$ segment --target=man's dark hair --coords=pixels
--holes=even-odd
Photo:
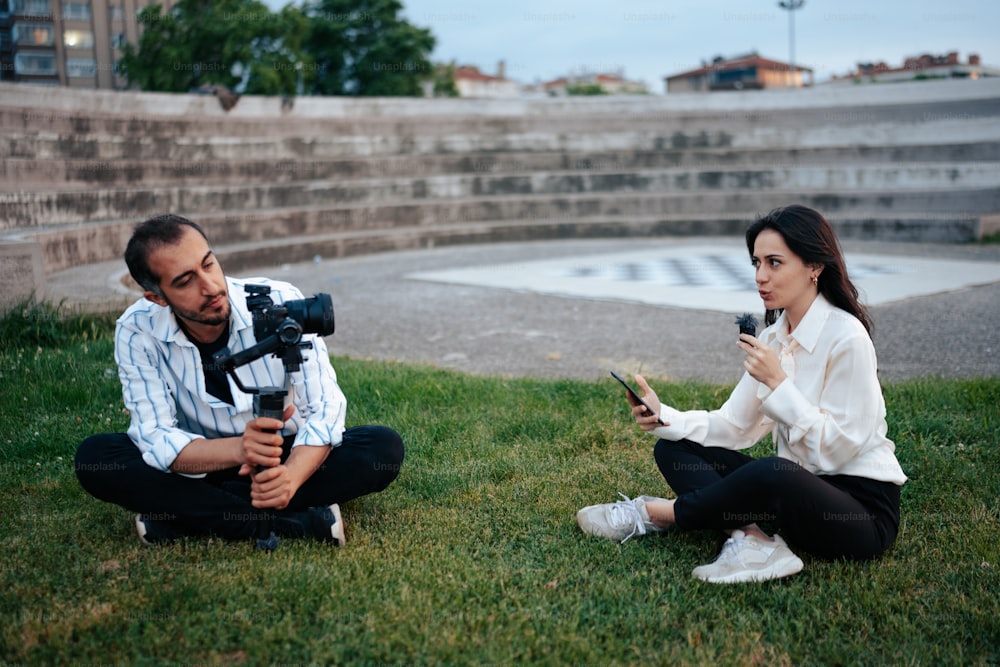
[[[197,231],[207,241],[207,237],[202,229],[195,223],[181,216],[172,214],[163,214],[151,218],[141,223],[135,228],[124,253],[125,261],[132,277],[143,289],[162,296],[162,291],[159,285],[161,277],[154,274],[148,263],[148,258],[153,251],[165,245],[172,245],[178,243],[184,231],[184,227],[189,227]]]

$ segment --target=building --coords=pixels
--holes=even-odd
[[[460,97],[467,98],[504,98],[517,97],[520,93],[520,85],[515,81],[505,78],[505,64],[502,60],[498,65],[496,76],[483,73],[477,67],[466,65],[455,68],[454,81]]]
[[[126,87],[126,80],[118,74],[118,61],[122,55],[121,48],[125,43],[137,44],[140,31],[138,12],[157,0],[93,0],[70,2],[55,0],[0,0],[0,80],[84,88],[121,89]],[[162,0],[158,3],[167,9],[174,4],[174,0]]]
[[[587,73],[569,76],[542,83],[541,87],[548,96],[560,96],[574,94],[574,90],[579,91],[590,89],[595,94],[648,94],[648,89],[644,83],[626,80],[623,73]]]
[[[727,59],[720,56],[713,59],[711,63],[702,62],[702,67],[665,77],[666,89],[667,94],[719,91],[772,89],[777,88],[794,88],[813,85],[813,69],[769,59],[762,57],[756,52]]]
[[[975,79],[992,76],[1000,76],[1000,68],[982,65],[980,55],[970,53],[966,63],[961,62],[958,51],[953,51],[943,55],[924,54],[906,58],[901,67],[891,67],[883,61],[876,63],[859,63],[854,71],[842,76],[833,76],[830,83],[850,82],[891,82],[930,79],[951,79],[955,78]]]

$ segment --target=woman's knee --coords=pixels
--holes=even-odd
[[[741,467],[740,473],[752,477],[764,488],[774,485],[784,485],[789,475],[800,474],[805,471],[802,467],[790,460],[775,456],[755,459]]]
[[[687,439],[677,440],[659,439],[654,446],[654,459],[661,468],[668,466],[682,457],[686,459],[693,452],[697,455],[704,447]]]

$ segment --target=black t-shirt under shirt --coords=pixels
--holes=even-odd
[[[189,337],[198,349],[200,353],[205,377],[206,387],[209,394],[231,405],[235,405],[226,373],[222,369],[213,359],[214,354],[226,347],[229,336],[229,323],[217,340],[210,343],[202,343]]]

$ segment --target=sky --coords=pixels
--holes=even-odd
[[[484,73],[495,74],[498,62],[504,60],[507,77],[526,84],[587,72],[621,72],[630,80],[644,81],[653,93],[664,93],[663,77],[693,69],[716,56],[730,57],[756,50],[762,56],[786,62],[790,60],[789,13],[775,0],[403,0],[403,15],[410,23],[430,29],[438,41],[431,60],[478,66]],[[957,50],[963,63],[971,52],[979,54],[984,65],[1000,66],[1000,0],[808,0],[794,13],[795,63],[813,69],[816,83],[853,71],[858,62],[883,62],[900,67],[906,57],[924,53],[941,54]]]

